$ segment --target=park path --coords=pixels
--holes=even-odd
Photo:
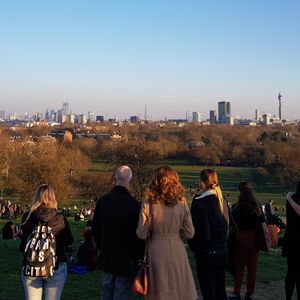
[[[285,300],[284,280],[279,280],[281,281],[277,281],[268,283],[256,283],[256,291],[254,300]],[[233,290],[233,288],[228,288],[227,291],[229,296]],[[292,300],[297,300],[296,294],[295,290]],[[244,295],[246,291],[242,290],[242,295]],[[198,300],[202,300],[201,296]]]

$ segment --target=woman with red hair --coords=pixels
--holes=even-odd
[[[194,281],[183,240],[192,238],[194,234],[194,230],[188,205],[184,196],[184,189],[181,184],[177,173],[167,166],[158,168],[155,172],[154,177],[147,190],[145,199],[142,205],[137,231],[137,235],[142,239],[146,239],[149,228],[149,219],[151,218],[150,226],[152,234],[149,246],[149,293],[145,298],[148,300],[197,300],[197,294]]]

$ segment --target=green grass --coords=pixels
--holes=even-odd
[[[22,256],[18,249],[19,245],[19,241],[5,241],[0,239],[0,299],[14,300],[15,299],[23,299],[23,292],[20,273],[21,273]],[[100,299],[100,293],[101,271],[94,271],[84,275],[69,274],[64,290],[63,299]],[[257,277],[258,282],[265,283],[284,279],[286,271],[286,261],[281,255],[281,249],[278,248],[268,253],[261,253],[259,267]],[[215,167],[218,174],[222,188],[224,194],[230,202],[236,201],[238,195],[237,186],[240,181],[244,180],[251,181],[251,168]],[[285,198],[282,194],[287,190],[279,185],[276,178],[271,177],[270,181],[266,187],[254,187],[259,200],[264,203],[270,198],[274,199],[274,204],[280,209],[284,207],[285,203]],[[178,172],[182,182],[187,189],[187,194],[190,201],[189,187],[194,186],[199,177],[200,170],[205,167],[192,165],[184,162],[169,161],[168,164]],[[73,245],[75,257],[81,240],[80,233],[84,225],[83,223],[73,222],[70,218],[70,223],[75,240]],[[106,168],[106,163],[103,161],[93,161],[92,171],[98,172]],[[188,249],[188,253],[196,284],[198,286],[194,259],[192,254]],[[230,275],[227,276],[227,285],[232,287],[232,279]],[[0,231],[6,220],[0,220]],[[76,203],[78,207],[81,207],[80,203]],[[285,213],[280,211],[281,216]],[[137,297],[134,299],[143,299]]]
[[[1,240],[0,241],[0,288],[0,299],[14,300],[23,299],[23,290],[21,282],[21,275],[22,255],[18,249],[20,241],[10,240]],[[64,289],[63,298],[61,299],[71,300],[76,299],[90,299],[88,300],[100,299],[100,293],[101,271],[97,270],[88,273],[84,275],[68,274],[68,278]],[[286,264],[285,259],[281,257],[281,249],[278,248],[268,253],[261,253],[259,267],[257,277],[258,282],[266,283],[283,279],[286,272]],[[76,222],[69,220],[75,240],[73,245],[74,251],[75,257],[81,240],[80,233],[85,224],[82,222]],[[197,289],[198,285],[195,264],[193,254],[187,249]],[[228,273],[227,278],[227,286],[232,286],[233,283],[232,278]],[[7,220],[0,220],[0,231],[6,221]],[[135,297],[135,299],[143,299],[139,297]]]

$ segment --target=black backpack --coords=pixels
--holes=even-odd
[[[23,270],[23,275],[33,277],[45,278],[53,276],[54,272],[56,268],[57,259],[56,252],[56,241],[51,228],[47,223],[42,223],[40,221],[28,238],[25,249],[24,256]]]

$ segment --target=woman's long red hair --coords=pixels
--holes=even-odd
[[[148,188],[146,192],[146,198],[153,203],[158,203],[156,202],[162,201],[169,206],[175,206],[178,201],[184,201],[185,199],[184,195],[185,193],[184,187],[181,185],[178,174],[168,166],[164,166],[155,170],[153,179]]]

